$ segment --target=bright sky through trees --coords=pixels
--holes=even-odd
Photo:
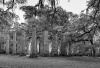
[[[70,0],[70,2],[67,1],[69,0],[60,0],[59,5],[61,5],[66,11],[70,11],[74,13],[78,14],[83,10],[86,8],[86,0]],[[23,15],[24,13],[23,12],[18,10],[19,9],[16,9],[16,13],[20,16],[20,18],[19,22],[24,22]],[[34,5],[39,1],[37,0],[28,0],[28,3],[26,4],[30,5]]]
[[[70,3],[69,1],[68,3],[69,0],[60,0],[59,5],[63,6],[62,7],[68,11],[72,11],[71,12],[79,14],[81,11],[82,10],[86,8],[86,0],[70,0]],[[37,0],[28,0],[28,4],[30,5],[34,5],[39,1]]]
[[[60,5],[65,9],[68,11],[72,11],[71,12],[79,14],[80,12],[86,8],[86,0],[70,0],[70,2],[69,2],[66,0],[60,0]]]

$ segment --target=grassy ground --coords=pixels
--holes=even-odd
[[[3,68],[100,68],[100,58],[86,57],[44,57],[34,58],[22,57],[16,56],[4,55],[0,55],[0,67]]]

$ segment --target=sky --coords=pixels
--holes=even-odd
[[[66,11],[70,11],[77,14],[80,14],[81,11],[85,9],[86,9],[86,1],[88,0],[70,0],[70,2],[67,1],[69,0],[60,0],[59,5],[63,7],[62,8],[66,10]],[[16,9],[16,13],[20,16],[20,18],[19,22],[24,22],[23,15],[25,13],[20,10]],[[37,4],[38,0],[28,0],[27,3],[27,5],[33,5]]]
[[[86,0],[70,0],[70,2],[67,0],[60,0],[59,5],[63,7],[66,11],[71,11],[78,14],[82,11],[80,10],[82,10],[86,8]],[[30,5],[34,5],[39,1],[37,0],[28,0],[28,4]]]

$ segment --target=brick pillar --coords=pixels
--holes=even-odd
[[[63,39],[61,43],[60,51],[60,55],[65,56],[67,53],[67,46],[66,41],[66,37],[67,36],[63,35]]]
[[[52,41],[52,45],[51,56],[57,56],[58,54],[58,38],[56,33],[54,36],[54,40]]]
[[[36,27],[33,27],[32,30],[32,36],[31,49],[31,53],[29,57],[32,58],[37,57],[37,51],[36,38]]]
[[[44,52],[44,42],[43,38],[44,40],[43,35],[40,40],[39,51],[39,55],[42,56]]]
[[[9,42],[10,38],[8,33],[7,35],[7,39],[6,44],[6,54],[9,54]]]
[[[96,47],[95,51],[96,49],[96,56],[100,56],[100,48],[98,47]]]
[[[26,31],[22,30],[22,35],[20,39],[21,39],[20,48],[21,46],[20,55],[21,56],[25,56],[25,44],[26,46],[25,41],[25,32]]]
[[[44,55],[48,56],[49,54],[49,43],[48,36],[49,38],[48,31],[44,31],[44,35],[43,33],[44,37],[44,46],[43,47]]]
[[[13,55],[17,54],[16,53],[16,32],[13,32]]]

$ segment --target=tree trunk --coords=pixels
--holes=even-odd
[[[9,42],[10,38],[8,33],[7,35],[7,39],[6,44],[6,54],[9,54]]]
[[[13,55],[17,54],[16,53],[16,32],[13,32]]]
[[[33,58],[37,57],[37,51],[36,38],[36,27],[33,27],[32,32],[32,36],[31,49],[31,53],[29,57],[29,58]]]
[[[54,39],[52,42],[52,47],[51,56],[58,56],[58,42],[57,38],[58,40],[57,34],[55,34]]]

